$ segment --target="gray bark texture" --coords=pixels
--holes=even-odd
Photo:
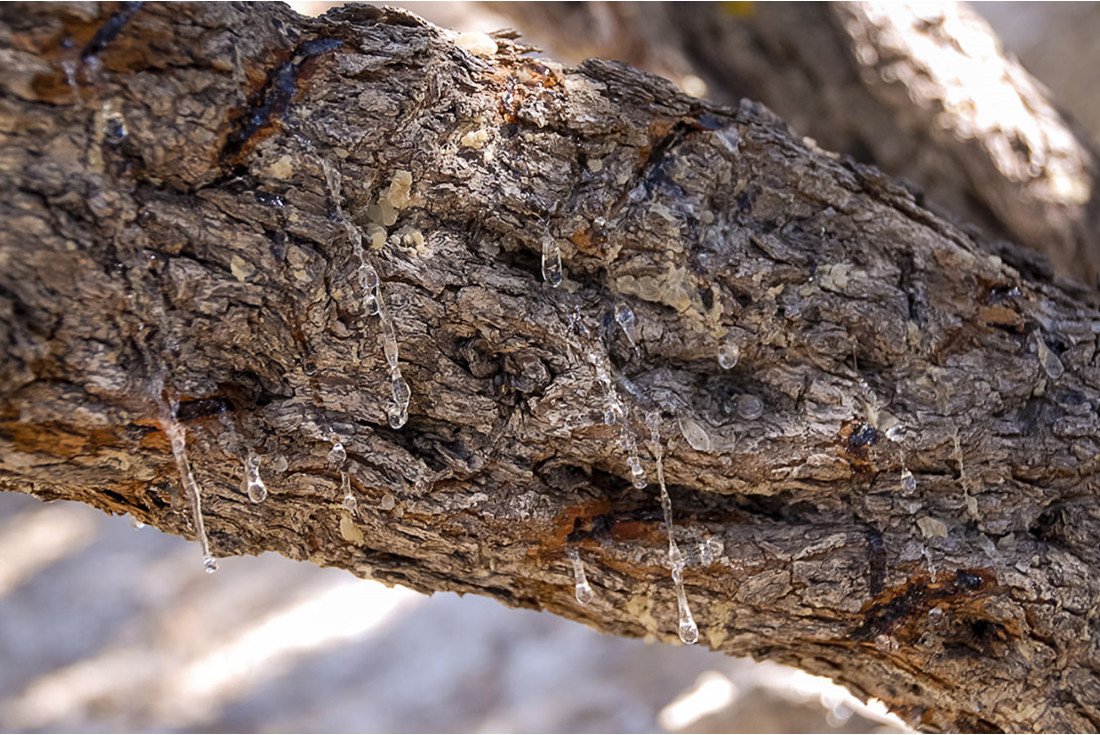
[[[773,659],[833,678],[928,730],[1094,730],[1100,726],[1100,505],[1097,500],[1100,313],[1012,245],[992,255],[877,170],[815,148],[754,102],[730,109],[681,95],[668,83],[618,63],[590,61],[571,69],[533,58],[510,38],[458,37],[398,11],[351,6],[308,20],[277,4],[54,5],[0,5],[0,489],[84,502],[192,538],[196,533],[166,432],[163,401],[176,398],[214,555],[278,553],[412,588],[489,595],[508,605],[548,610],[616,635],[676,640],[678,616],[647,415],[657,416],[686,593],[704,645],[731,655]],[[372,268],[412,395],[407,424],[394,430],[386,417],[394,400],[383,319],[368,312]],[[269,497],[253,504],[240,486],[249,452],[257,455]],[[540,275],[541,252],[560,252],[566,276],[556,289]],[[569,549],[583,562],[595,599],[578,604]],[[628,465],[634,445],[650,486],[637,490]],[[343,470],[358,510],[344,507]],[[333,432],[348,456],[333,460]],[[621,401],[614,426],[603,418]]]
[[[987,241],[1010,240],[1043,253],[1058,274],[1095,286],[1100,269],[1100,206],[1096,201],[1097,166],[1092,141],[1047,100],[1044,88],[1002,46],[988,25],[963,2],[908,7],[893,3],[486,3],[506,15],[528,36],[570,59],[591,55],[625,60],[673,79],[693,74],[705,80],[710,98],[732,104],[743,96],[764,102],[800,133],[812,137],[825,149],[845,153],[908,181],[932,209]]]

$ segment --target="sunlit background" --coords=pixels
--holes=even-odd
[[[8,731],[655,732],[747,732],[772,731],[900,732],[880,706],[868,708],[829,681],[780,666],[727,658],[701,649],[614,638],[547,614],[506,608],[492,600],[444,593],[429,597],[272,555],[223,560],[216,575],[204,575],[196,545],[71,502],[45,504],[27,496],[0,492],[0,730]]]
[[[44,504],[28,496],[0,493],[0,731],[146,731],[769,732],[903,732],[880,705],[865,706],[829,681],[776,665],[728,658],[705,650],[608,637],[547,614],[507,609],[488,599],[442,594],[428,597],[270,555],[223,560],[217,575],[203,575],[198,546],[73,503]],[[1037,3],[987,3],[978,8],[1034,73],[1053,89],[1054,98],[1095,135],[1100,135],[1100,96],[1093,94],[1100,47],[1095,41],[1100,24],[1098,5],[1051,7]],[[490,30],[510,23],[472,3],[409,3],[413,11],[458,30]],[[698,77],[673,80],[691,94],[706,94]],[[301,3],[303,13],[323,10],[325,4]]]

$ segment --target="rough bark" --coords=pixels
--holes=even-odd
[[[681,95],[669,84],[616,63],[588,62],[568,70],[532,60],[502,37],[495,52],[391,10],[349,7],[311,21],[275,5],[146,5],[140,8],[39,5],[0,8],[2,221],[0,253],[0,488],[84,502],[192,537],[153,385],[166,373],[166,395],[178,395],[211,543],[217,556],[272,551],[418,589],[469,592],[570,617],[612,634],[676,639],[677,612],[645,413],[658,413],[686,588],[705,646],[790,663],[884,700],[913,725],[934,730],[1090,730],[1100,725],[1097,462],[1097,311],[1040,272],[987,253],[876,170],[813,148],[767,111],[747,101],[734,111]],[[358,232],[370,243],[412,394],[409,423],[395,431],[386,422],[391,390],[379,320],[366,312],[352,241]],[[592,364],[610,368],[651,483],[644,491],[632,486],[619,427],[603,423],[608,397]],[[260,455],[269,498],[253,505],[239,488],[248,447]],[[344,444],[358,515],[343,509],[339,468],[327,459],[330,427]],[[539,255],[547,236],[560,247],[568,276],[558,290],[542,282]],[[596,596],[589,606],[576,602],[567,549],[578,549]],[[635,352],[612,316],[621,302],[636,314]],[[723,370],[715,356],[728,344],[740,347],[737,365]],[[323,160],[343,178],[340,193],[326,181]],[[764,412],[754,419],[741,395],[761,398]]]
[[[761,101],[825,149],[844,152],[913,183],[937,212],[971,228],[992,243],[1007,238],[1044,254],[1059,274],[1095,286],[1100,269],[1100,209],[1095,202],[1096,162],[1091,141],[1051,104],[1044,87],[1004,50],[988,25],[962,2],[923,7],[868,3],[650,3],[626,6],[614,3],[491,3],[537,41],[572,57],[597,56],[622,59],[676,79],[692,73],[706,80],[708,97],[729,103],[743,97]]]

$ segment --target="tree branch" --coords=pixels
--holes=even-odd
[[[347,7],[312,21],[275,5],[144,5],[90,55],[79,53],[124,8],[92,18],[79,6],[0,7],[3,228],[0,254],[0,488],[85,502],[190,537],[195,531],[167,434],[182,425],[214,555],[276,552],[422,590],[471,592],[569,617],[614,634],[676,639],[678,612],[657,477],[666,476],[686,593],[703,645],[793,664],[884,700],[912,724],[930,729],[1084,730],[1098,725],[1097,570],[1097,314],[1076,295],[986,253],[876,170],[821,152],[791,134],[783,122],[747,101],[733,111],[680,95],[667,83],[616,63],[591,61],[571,70],[533,60],[507,38],[456,37],[397,11]],[[254,453],[269,495],[255,504],[241,486]],[[395,364],[412,389],[406,425],[390,428],[402,392],[392,385]],[[595,599],[578,603],[571,553],[582,563]],[[561,287],[552,288],[556,251],[565,267]],[[636,488],[635,456],[650,485]]]

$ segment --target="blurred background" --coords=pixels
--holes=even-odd
[[[781,666],[728,658],[704,650],[609,637],[547,614],[507,609],[492,600],[444,594],[429,597],[271,555],[224,560],[217,575],[203,575],[198,546],[73,503],[44,504],[28,496],[0,493],[0,731],[657,732],[906,732],[879,704],[864,705],[830,682]],[[985,3],[976,6],[1031,71],[1051,88],[1051,98],[1095,136],[1100,133],[1100,95],[1093,94],[1100,51],[1100,6],[1095,4]],[[560,48],[514,19],[524,16],[480,3],[407,3],[406,7],[438,24],[464,31],[513,27],[563,61],[575,61],[576,48]],[[639,59],[692,94],[707,95],[706,85],[676,58]],[[615,14],[596,9],[606,26],[588,30],[615,40]],[[298,12],[323,13],[329,3],[297,3]]]

